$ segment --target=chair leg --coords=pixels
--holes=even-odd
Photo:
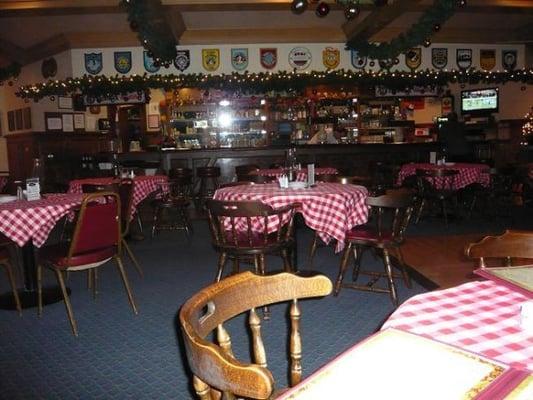
[[[87,289],[90,290],[93,286],[93,271],[92,269],[88,269],[87,272]]]
[[[412,284],[411,279],[407,271],[407,269],[403,256],[401,249],[401,247],[397,247],[396,250],[399,263],[400,261],[402,276],[403,276],[404,282],[407,288],[412,288]]]
[[[97,288],[98,278],[98,271],[99,270],[95,269],[93,271],[93,299],[96,300],[98,292],[98,286]]]
[[[441,200],[441,206],[445,222],[446,229],[447,227],[448,229],[448,221],[447,210],[445,202],[445,200]]]
[[[157,227],[157,225],[159,217],[159,213],[160,211],[158,207],[157,206],[154,210],[154,213],[152,222],[152,226],[151,237],[154,238]]]
[[[352,243],[347,243],[344,250],[341,260],[341,265],[340,263],[339,271],[335,286],[334,295],[337,296],[339,294],[344,276],[345,271],[350,257],[350,251],[353,245]]]
[[[144,278],[143,270],[142,269],[136,258],[131,250],[131,249],[124,238],[122,238],[122,243],[128,255],[138,272],[141,277]]]
[[[288,253],[287,249],[283,249],[281,252],[282,260],[283,258],[284,270],[286,272],[293,272],[293,270]]]
[[[418,224],[420,220],[422,214],[425,206],[426,204],[426,200],[424,199],[422,199],[419,206],[417,213],[416,220],[415,219],[415,224]]]
[[[139,211],[137,211],[136,216],[135,215],[136,220],[139,230],[140,233],[143,233],[143,226]]]
[[[124,285],[128,296],[128,299],[133,310],[134,314],[138,314],[137,306],[136,306],[130,286],[126,275],[122,261],[119,255],[115,257],[117,264],[118,268]]]
[[[66,289],[64,280],[62,272],[60,270],[54,269],[57,279],[61,288],[62,293],[69,320],[73,334],[78,337],[78,331],[76,322],[74,317],[72,308],[68,294]]]
[[[314,234],[313,239],[309,253],[309,260],[308,262],[309,266],[312,266],[313,260],[317,249],[318,243],[318,232],[315,231]]]
[[[221,252],[219,256],[217,273],[215,282],[219,282],[221,279],[223,271],[227,258],[227,254],[223,252]]]
[[[12,290],[13,295],[17,311],[18,311],[19,315],[22,315],[22,309],[15,281],[14,276],[12,265],[9,261],[6,261],[2,264],[4,264]]]
[[[259,254],[258,258],[259,262],[258,264],[259,268],[259,274],[262,276],[266,275],[265,274],[265,255],[263,254]],[[271,316],[270,308],[268,306],[264,306],[263,309],[263,316],[264,320],[269,320]]]
[[[238,257],[234,257],[233,262],[233,267],[232,274],[235,274],[239,272],[240,268],[240,264],[239,259]]]
[[[37,288],[38,294],[37,292],[38,298],[38,316],[41,317],[42,315],[43,304],[42,299],[42,268],[41,264],[37,264]]]
[[[358,279],[361,266],[361,260],[363,249],[359,246],[354,245],[353,248],[354,263],[352,273],[352,280],[354,283]]]
[[[390,257],[387,249],[383,249],[383,255],[384,263],[386,271],[387,279],[388,284],[391,298],[394,305],[397,306],[398,304],[398,300],[395,286],[393,278],[391,262],[390,261]]]

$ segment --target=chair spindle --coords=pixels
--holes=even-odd
[[[301,312],[298,306],[298,299],[293,299],[290,309],[291,328],[290,341],[291,373],[291,387],[299,383],[301,379],[302,371],[301,361],[302,355],[302,346],[300,330],[300,324]]]
[[[254,358],[254,362],[262,367],[267,367],[266,353],[261,333],[261,321],[257,313],[254,308],[251,308],[249,316],[249,323],[252,334],[253,354]]]

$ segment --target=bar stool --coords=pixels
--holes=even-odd
[[[198,179],[200,180],[199,190],[196,196],[196,206],[197,210],[204,210],[205,206],[206,200],[213,197],[215,191],[218,189],[219,185],[218,179],[221,174],[220,168],[216,167],[211,167],[198,167],[196,171]]]

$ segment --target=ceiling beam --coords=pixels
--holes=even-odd
[[[6,40],[0,38],[0,53],[3,57],[8,59],[12,62],[16,62],[22,65],[26,63],[27,56],[26,51],[22,48]]]
[[[395,19],[407,11],[407,9],[415,4],[420,3],[422,0],[396,0],[392,4],[380,7],[376,7],[363,21],[357,19],[353,19],[346,22],[342,27],[343,30],[346,35],[346,40],[349,42],[359,39],[368,39],[383,29]]]
[[[182,15],[180,11],[174,8],[172,8],[165,12],[165,19],[168,26],[177,44],[179,44],[182,36],[186,29],[185,23]]]

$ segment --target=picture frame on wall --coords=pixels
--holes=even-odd
[[[8,114],[8,129],[10,132],[16,130],[15,123],[15,111],[9,111]]]
[[[72,97],[68,96],[58,96],[58,109],[65,109],[72,110],[73,106],[73,101]]]
[[[62,117],[60,113],[45,113],[45,127],[47,132],[61,132],[63,128],[62,119]]]
[[[73,115],[74,121],[74,130],[77,131],[85,130],[85,114],[81,113],[76,113]]]
[[[159,114],[150,114],[152,115],[148,115],[148,129],[159,129],[160,127],[160,118]]]
[[[23,130],[23,109],[19,109],[15,110],[15,129],[18,130]]]
[[[23,129],[26,130],[31,130],[31,108],[29,107],[27,107],[23,109]]]
[[[73,114],[62,114],[61,119],[62,117],[62,128],[63,132],[74,132],[74,119]]]

